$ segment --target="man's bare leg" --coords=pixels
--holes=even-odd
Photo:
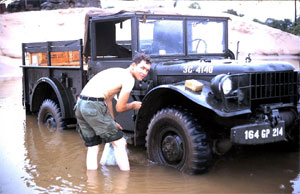
[[[86,159],[86,165],[88,170],[96,170],[98,167],[97,158],[98,160],[99,145],[95,145],[97,146],[88,147]]]
[[[112,143],[114,150],[116,161],[120,169],[120,170],[125,171],[129,171],[130,169],[130,167],[127,153],[126,148],[126,140],[123,138],[120,139],[113,142]]]

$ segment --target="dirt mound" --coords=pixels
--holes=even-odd
[[[240,50],[242,54],[251,53],[257,55],[300,55],[300,36],[298,36],[273,28],[252,21],[248,21],[240,17],[230,16],[232,20],[229,23],[229,37],[230,47],[233,51],[236,50],[236,45],[237,41],[240,41]]]

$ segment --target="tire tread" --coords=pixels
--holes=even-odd
[[[188,134],[189,138],[192,142],[192,149],[191,147],[192,153],[188,156],[192,156],[192,158],[188,159],[190,164],[188,165],[184,165],[179,169],[188,173],[195,174],[203,173],[207,171],[211,164],[212,158],[212,154],[210,142],[209,138],[204,130],[198,123],[191,113],[189,113],[187,109],[183,109],[179,107],[171,107],[160,110],[156,113],[152,119],[148,127],[146,134],[146,146],[149,159],[155,162],[160,162],[153,158],[150,153],[151,147],[151,135],[153,126],[155,122],[167,115],[171,117],[173,116],[179,118],[184,124]]]

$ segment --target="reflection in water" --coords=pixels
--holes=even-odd
[[[86,150],[79,136],[75,130],[59,131],[52,131],[44,127],[38,127],[36,118],[33,116],[27,116],[26,121],[25,146],[27,150],[26,159],[27,163],[25,167],[26,172],[30,175],[30,178],[25,179],[26,185],[30,187],[36,187],[35,190],[42,192],[58,192],[62,191],[67,192],[89,192],[87,193],[104,191],[100,193],[126,193],[129,176],[129,172],[121,172],[116,166],[109,169],[104,166],[100,170],[94,171],[87,171],[85,165],[85,158]]]
[[[293,193],[300,193],[300,174],[298,174],[298,177],[293,180],[289,181],[292,183],[293,190]]]
[[[27,116],[26,121],[25,146],[27,150],[25,170],[31,177],[24,180],[29,187],[36,187],[35,190],[42,192],[58,192],[62,191],[67,192],[89,192],[87,193],[104,191],[100,193],[126,193],[129,177],[129,172],[122,172],[116,167],[106,168],[104,165],[100,170],[94,171],[86,171],[85,160],[86,149],[83,144],[79,136],[75,130],[63,131],[51,131],[44,127],[38,127],[36,118],[33,116]]]
[[[40,187],[39,192],[43,187],[44,191],[58,192],[62,190],[60,189],[64,187],[64,191],[71,192],[80,191],[85,184],[84,177],[77,177],[77,175],[84,174],[85,166],[84,167],[85,156],[85,152],[79,137],[75,130],[69,131],[51,131],[44,127],[39,127],[35,116],[27,116],[26,123],[25,146],[27,150],[27,158],[29,162],[27,166],[25,166],[26,171],[31,175],[33,182]]]
[[[104,166],[101,168],[101,172],[97,171],[91,171],[87,170],[87,187],[89,191],[89,192],[102,193],[117,193],[121,194],[123,193],[127,193],[128,184],[129,182],[130,172],[122,171],[120,171],[116,168],[112,169],[108,169],[108,168]]]
[[[0,170],[0,193],[159,193],[260,193],[300,193],[299,152],[289,153],[282,151],[276,146],[264,146],[236,149],[216,161],[209,173],[198,176],[191,176],[166,167],[156,165],[148,162],[146,156],[145,148],[128,146],[130,153],[129,157],[131,165],[131,172],[121,172],[117,166],[103,166],[95,171],[87,171],[85,164],[86,149],[79,136],[75,130],[57,131],[50,131],[45,128],[39,128],[37,124],[36,115],[29,115],[25,116],[25,112],[21,105],[21,80],[14,80],[7,83],[0,82]]]

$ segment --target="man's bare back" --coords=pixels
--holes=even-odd
[[[97,74],[90,80],[81,93],[81,95],[99,98],[103,97],[109,109],[111,115],[114,119],[114,114],[112,104],[112,100],[118,92],[119,93],[118,100],[116,106],[116,110],[119,112],[123,112],[132,109],[136,110],[140,108],[141,102],[134,101],[128,104],[127,102],[129,98],[130,94],[135,82],[135,79],[132,74],[129,68],[125,69],[121,68],[112,68],[103,71]]]
[[[112,68],[103,71],[95,75],[84,88],[81,94],[86,96],[100,98],[102,97],[106,99],[111,99],[118,93],[122,90],[122,93],[130,93],[134,85],[135,80],[131,73],[130,72],[129,68],[125,69],[121,68]]]

